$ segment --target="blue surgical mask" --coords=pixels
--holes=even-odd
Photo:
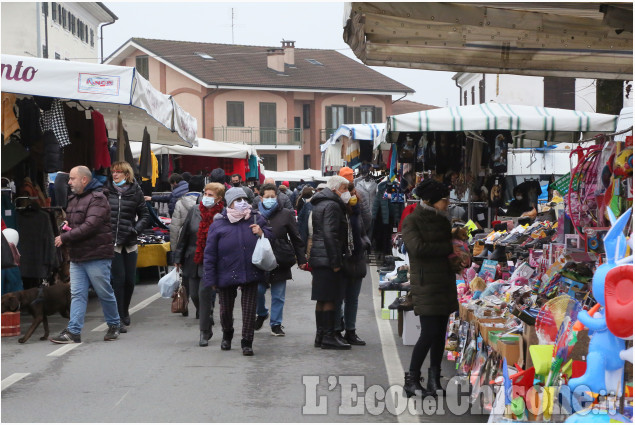
[[[215,199],[214,197],[204,196],[201,201],[204,206],[206,207],[210,207],[214,205],[215,203]]]
[[[124,186],[122,185],[126,184],[126,180],[124,179],[122,180],[118,183],[113,181],[113,183],[117,186]]]
[[[234,209],[241,211],[244,211],[250,207],[249,203],[245,200],[234,201]]]
[[[267,209],[271,209],[277,202],[276,198],[266,198],[262,200],[264,207]]]

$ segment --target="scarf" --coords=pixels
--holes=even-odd
[[[239,221],[244,218],[246,220],[250,218],[251,213],[251,209],[247,209],[243,211],[228,207],[226,210],[227,210],[227,216],[231,224],[232,223],[233,224]]]
[[[422,201],[420,201],[420,204],[423,209],[426,210],[433,212],[438,215],[443,217],[450,221],[450,216],[449,211],[441,211],[429,205]]]
[[[206,241],[209,227],[213,222],[215,215],[223,210],[223,202],[219,201],[210,208],[205,207],[201,202],[198,206],[201,216],[201,221],[197,233],[197,238],[196,249],[194,259],[194,264],[203,264],[204,252],[206,245]]]
[[[270,209],[266,209],[264,206],[263,202],[261,201],[258,205],[259,212],[268,220],[273,214],[277,209],[278,205],[277,200],[276,202]]]

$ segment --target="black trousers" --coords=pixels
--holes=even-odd
[[[414,374],[419,374],[428,353],[430,351],[430,369],[440,368],[445,346],[445,338],[448,320],[449,316],[425,316],[421,315],[419,318],[421,325],[421,332],[418,340],[413,349],[409,371]]]
[[[136,274],[136,270],[138,251],[125,252],[125,247],[120,254],[115,251],[111,269],[111,282],[117,302],[118,309],[120,318],[124,318],[129,316],[129,307],[135,286]]]

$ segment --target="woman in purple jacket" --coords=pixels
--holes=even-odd
[[[242,291],[241,300],[243,322],[241,346],[244,355],[251,357],[254,353],[252,347],[254,335],[254,318],[256,314],[258,283],[264,281],[264,272],[252,264],[252,257],[258,238],[264,235],[267,239],[272,237],[272,231],[267,222],[257,210],[252,210],[244,190],[240,187],[229,189],[225,195],[227,208],[217,215],[209,229],[204,254],[204,268],[203,285],[217,290],[219,298],[221,324],[223,331],[221,350],[230,350],[234,331],[233,326],[233,311],[239,285]]]

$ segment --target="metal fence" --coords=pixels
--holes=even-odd
[[[301,146],[303,142],[303,133],[302,129],[271,128],[249,127],[213,127],[213,140],[235,142],[241,142],[249,144],[266,145],[297,145]]]

